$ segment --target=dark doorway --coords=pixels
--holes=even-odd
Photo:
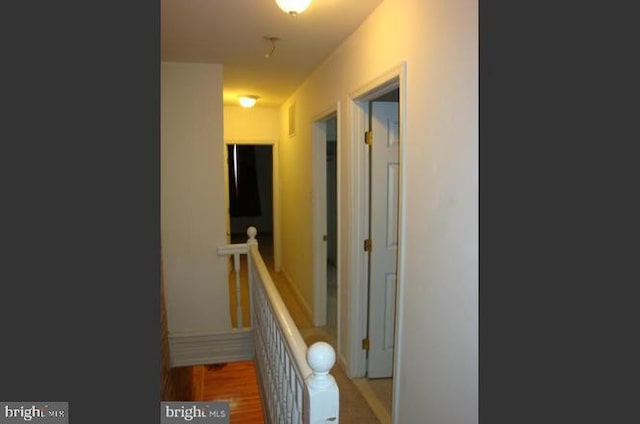
[[[230,229],[231,243],[245,242],[247,238],[246,231],[248,226],[255,226],[258,230],[258,238],[261,250],[273,252],[273,160],[272,145],[227,144]]]

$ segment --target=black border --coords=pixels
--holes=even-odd
[[[640,422],[640,410],[637,406],[639,367],[637,286],[640,279],[638,182],[640,178],[635,144],[640,140],[638,110],[638,27],[635,13],[615,2],[604,5],[585,2],[480,2],[480,424]]]
[[[160,339],[159,256],[159,122],[160,2],[3,2],[0,6],[0,43],[3,66],[0,100],[3,106],[0,164],[2,202],[1,237],[2,253],[0,308],[0,401],[68,401],[70,423],[159,422]]]
[[[638,389],[637,307],[639,211],[637,199],[638,81],[636,14],[613,3],[591,5],[585,2],[480,2],[480,237],[480,423],[639,422]],[[2,282],[0,301],[0,397],[1,401],[35,400],[68,401],[72,422],[159,422],[159,93],[160,3],[154,2],[101,3],[40,1],[0,3],[0,50],[2,54],[2,131],[0,147]]]

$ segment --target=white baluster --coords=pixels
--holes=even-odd
[[[316,342],[307,349],[307,363],[314,373],[307,380],[305,395],[305,423],[323,423],[328,422],[335,423],[339,423],[339,391],[334,377],[328,373],[334,365],[336,359],[335,352],[331,345],[325,342]]]
[[[242,329],[243,327],[242,309],[241,296],[241,290],[240,267],[240,254],[235,252],[234,257],[234,261],[235,283],[236,288],[237,310],[237,328]]]
[[[257,231],[256,227],[248,227],[247,232],[248,239],[245,245],[248,249],[250,291],[251,301],[251,327],[254,332],[255,356],[261,377],[260,381],[265,403],[265,412],[270,422],[278,424],[339,423],[339,391],[334,377],[328,373],[335,364],[336,354],[330,344],[323,342],[318,342],[309,347],[305,343],[277,290],[257,249],[252,249],[259,243],[256,239]]]

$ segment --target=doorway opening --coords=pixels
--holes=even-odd
[[[381,411],[380,420],[391,422],[391,417],[397,418],[397,394],[399,389],[398,372],[402,346],[402,311],[399,307],[403,291],[403,249],[405,226],[403,217],[405,200],[403,186],[406,182],[403,165],[406,152],[406,63],[402,61],[399,65],[350,94],[351,101],[350,135],[354,143],[351,174],[354,182],[350,217],[350,249],[349,291],[349,352],[348,376],[363,387],[363,393],[374,393],[372,409]]]
[[[247,239],[246,231],[249,226],[255,226],[258,230],[258,237],[261,254],[265,262],[273,266],[274,258],[274,241],[273,150],[271,145],[246,144],[227,142],[225,154],[227,158],[227,169],[225,175],[228,194],[228,212],[227,235],[230,243],[244,243]]]
[[[339,165],[338,110],[334,109],[320,115],[313,123],[313,195],[314,281],[313,322],[314,327],[324,327],[331,343],[338,353],[339,349],[340,320],[339,316],[340,294],[339,215],[339,197],[337,191],[339,184]]]
[[[337,337],[337,261],[337,217],[338,213],[337,206],[337,117],[332,117],[326,121],[326,201],[327,241],[326,245],[327,269],[327,300],[326,310],[327,320],[326,322],[327,330],[335,341]]]
[[[393,374],[393,364],[395,329],[395,311],[397,279],[399,178],[399,123],[399,88],[395,89],[369,100],[369,128],[367,133],[368,157],[368,177],[369,187],[367,200],[369,212],[367,241],[368,267],[367,277],[368,295],[367,336],[368,343],[367,356],[367,378],[391,378]]]
[[[399,144],[400,140],[399,91],[398,88],[368,101],[369,128],[367,132],[368,154],[368,184],[369,188],[367,198],[368,210],[367,257],[367,331],[366,342],[367,350],[366,382],[362,382],[375,396],[369,403],[378,404],[390,420],[392,413],[393,373],[396,318],[398,245],[399,177],[400,167]]]

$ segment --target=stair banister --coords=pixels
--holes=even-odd
[[[247,229],[248,239],[246,243],[228,245],[218,249],[218,255],[233,255],[236,288],[238,328],[243,329],[240,290],[240,254],[247,254],[251,320],[250,325],[253,341],[254,357],[265,414],[265,421],[269,423],[303,424],[320,423],[339,423],[339,391],[334,377],[328,373],[335,364],[336,356],[333,347],[325,342],[317,342],[308,347],[282,299],[258,250],[257,229],[252,226]]]

